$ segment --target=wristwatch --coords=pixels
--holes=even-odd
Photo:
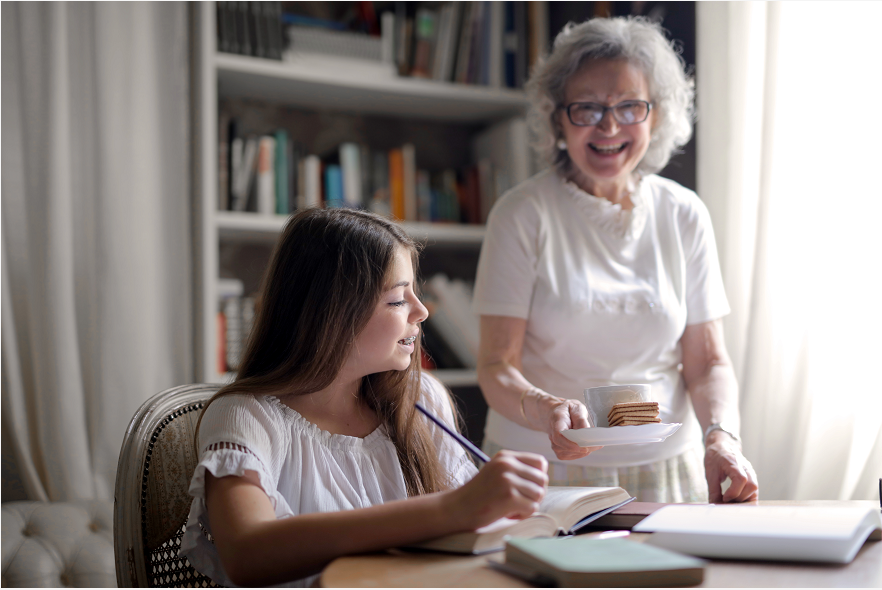
[[[724,432],[734,439],[734,440],[740,444],[741,440],[739,436],[734,433],[734,429],[730,428],[726,423],[711,423],[707,428],[704,433],[704,437],[703,439],[706,446],[706,440],[709,434],[714,431],[719,430]]]

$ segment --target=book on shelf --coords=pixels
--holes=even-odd
[[[342,177],[343,201],[346,206],[356,208],[361,207],[363,203],[362,192],[363,181],[361,149],[357,143],[347,142],[340,145],[339,150],[339,158]]]
[[[414,54],[413,61],[410,71],[410,76],[426,78],[431,77],[436,36],[436,14],[434,10],[423,7],[417,10],[414,23],[415,28],[414,41]]]
[[[286,129],[277,129],[274,134],[275,143],[274,166],[274,178],[275,184],[274,205],[274,213],[282,215],[288,214],[291,209],[289,199],[289,188],[291,180],[290,177],[295,175],[295,170],[289,169],[291,161],[291,151],[292,147]]]
[[[655,546],[698,556],[715,558],[784,561],[803,561],[845,564],[852,561],[860,548],[868,539],[879,540],[882,536],[882,520],[879,508],[870,504],[854,506],[714,505],[679,504],[662,507],[634,526],[632,531],[653,533],[646,542]]]
[[[472,287],[459,279],[449,279],[444,273],[437,273],[424,284],[424,289],[434,303],[434,317],[430,314],[428,320],[435,326],[460,358],[466,367],[475,367],[479,345],[479,319],[472,308]]]
[[[275,176],[276,140],[270,135],[260,137],[258,145],[257,182],[257,212],[262,215],[273,215],[276,211],[276,181]]]
[[[703,583],[706,564],[704,560],[637,542],[619,538],[603,539],[580,537],[561,538],[537,538],[531,539],[515,538],[508,540],[505,546],[505,561],[502,569],[544,586],[577,587],[660,587],[693,586]]]
[[[406,220],[404,177],[404,166],[403,153],[400,148],[396,148],[389,151],[388,159],[389,167],[389,172],[388,176],[389,180],[390,208],[392,217],[401,220]]]
[[[282,16],[280,2],[261,1],[249,2],[236,2],[218,1],[216,5],[217,33],[217,47],[220,52],[239,54],[269,59],[280,60],[282,56],[281,22]]]
[[[458,533],[410,545],[409,548],[467,554],[481,554],[504,549],[506,538],[530,538],[574,534],[580,530],[579,522],[598,512],[632,500],[626,491],[619,487],[561,487],[549,486],[537,512],[524,520],[500,519],[475,531]]]
[[[325,167],[324,179],[325,183],[324,188],[325,206],[329,208],[335,208],[345,206],[343,194],[343,179],[341,166],[338,164],[327,164]]]
[[[224,332],[218,332],[218,340],[223,339],[224,363],[225,371],[218,372],[234,371],[238,369],[242,351],[241,345],[242,341],[242,323],[241,302],[244,292],[244,286],[241,280],[228,278],[219,278],[217,284],[217,295],[219,303],[219,313],[223,315],[223,320],[218,320],[218,328],[223,327]],[[218,358],[219,369],[221,364]]]
[[[405,221],[418,221],[418,208],[416,190],[416,154],[414,144],[406,143],[401,147],[402,159],[402,175],[403,183],[404,215],[401,219]]]

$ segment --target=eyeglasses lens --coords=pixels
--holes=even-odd
[[[612,110],[614,117],[619,124],[626,125],[641,123],[648,117],[649,105],[643,101],[627,101],[611,107],[593,103],[575,103],[570,105],[568,111],[571,122],[575,125],[582,126],[591,126],[599,124],[603,118],[606,110]]]

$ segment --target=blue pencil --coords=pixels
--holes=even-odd
[[[485,463],[490,461],[490,458],[471,442],[467,439],[455,431],[451,429],[443,422],[423,407],[418,402],[414,406],[421,412],[434,422],[468,451],[477,459]]]

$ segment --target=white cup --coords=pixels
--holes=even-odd
[[[584,390],[584,397],[590,419],[593,427],[609,427],[608,415],[614,404],[629,402],[646,402],[651,401],[651,386],[647,384],[627,384],[625,385],[614,385],[588,388]]]

